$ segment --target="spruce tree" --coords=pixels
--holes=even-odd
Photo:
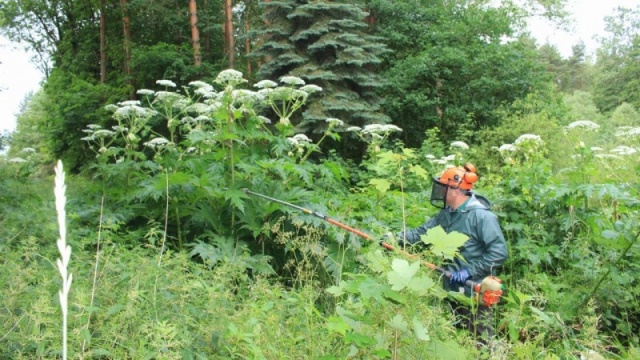
[[[356,5],[329,1],[283,0],[262,2],[264,27],[259,33],[258,45],[253,55],[265,60],[257,75],[260,79],[275,79],[288,75],[297,76],[307,83],[321,86],[323,91],[315,94],[310,98],[306,109],[301,115],[302,119],[295,119],[300,130],[316,133],[325,130],[327,118],[337,118],[352,126],[361,126],[374,123],[387,123],[390,119],[382,112],[381,99],[376,92],[383,85],[382,80],[375,70],[381,62],[380,55],[389,51],[380,38],[370,34],[364,20],[368,14]]]

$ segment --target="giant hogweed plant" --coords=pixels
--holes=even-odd
[[[165,214],[158,211],[168,182],[170,200],[171,232],[177,246],[181,247],[184,239],[193,239],[207,229],[213,229],[222,235],[257,236],[262,230],[262,219],[266,219],[276,208],[253,203],[240,188],[246,187],[258,190],[281,191],[278,195],[304,193],[296,190],[311,187],[333,189],[337,188],[334,173],[308,161],[309,156],[320,148],[302,134],[296,134],[291,119],[294,112],[303,106],[309,96],[322,89],[314,85],[305,85],[301,79],[287,76],[280,79],[280,84],[267,80],[255,84],[256,92],[242,88],[247,82],[238,71],[224,70],[211,85],[199,80],[180,90],[175,89],[177,84],[167,80],[159,80],[158,84],[165,87],[163,91],[140,90],[141,101],[129,101],[110,106],[115,124],[109,130],[97,125],[89,125],[85,139],[96,152],[98,159],[98,171],[115,189],[122,183],[119,179],[127,168],[127,185],[131,180],[134,190],[122,200],[126,203],[138,202],[144,204],[150,218],[160,221]],[[326,137],[339,138],[337,133],[343,125],[339,119],[327,119]],[[260,114],[269,109],[279,117],[273,121]],[[256,209],[266,211],[260,215]]]
[[[628,314],[633,302],[617,302],[615,306],[607,305],[609,297],[627,298],[638,291],[627,274],[639,254],[631,249],[637,240],[637,197],[630,191],[635,185],[613,181],[602,174],[603,170],[617,172],[611,157],[599,156],[599,151],[581,142],[575,143],[574,166],[553,173],[546,159],[537,148],[543,145],[541,139],[533,134],[521,137],[518,144],[506,144],[499,149],[505,158],[501,181],[495,187],[502,190],[498,198],[499,212],[507,220],[503,227],[511,247],[511,257],[507,264],[509,283],[520,286],[519,290],[536,295],[528,296],[515,291],[507,298],[512,306],[506,316],[512,320],[508,323],[510,327],[529,316],[522,317],[522,304],[528,304],[526,311],[540,320],[543,328],[528,326],[530,336],[556,337],[565,341],[570,337],[581,336],[582,321],[579,316],[589,309],[603,317],[598,326],[620,336],[620,341],[628,341],[630,334],[639,325],[627,320],[628,326],[615,329],[610,328],[622,314]],[[591,132],[595,127],[589,122],[568,125],[568,130],[575,136],[576,128],[587,126]],[[523,336],[514,332],[512,338]]]

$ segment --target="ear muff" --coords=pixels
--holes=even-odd
[[[478,181],[478,176],[476,173],[476,169],[474,165],[469,163],[466,163],[464,167],[465,172],[463,176],[462,181],[469,184],[468,188],[470,189],[473,184]]]

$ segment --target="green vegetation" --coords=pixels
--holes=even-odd
[[[190,65],[190,39],[176,14],[177,2],[90,1],[76,7],[61,2],[58,13],[48,13],[43,1],[5,1],[0,9],[4,32],[50,54],[54,62],[44,89],[29,99],[19,117],[17,132],[0,136],[0,147],[11,146],[0,160],[0,330],[0,359],[214,359],[631,359],[640,357],[640,285],[636,276],[640,268],[640,156],[636,66],[627,66],[637,46],[635,11],[621,9],[618,17],[607,20],[612,30],[594,64],[587,62],[579,45],[566,61],[550,46],[537,47],[518,27],[521,17],[533,10],[508,3],[494,9],[481,2],[407,0],[367,2],[367,28],[357,21],[365,8],[339,2],[248,2],[233,11],[237,38],[255,46],[256,53],[234,44],[235,69],[221,70],[232,55],[212,50],[229,44],[229,38],[214,39],[224,18],[199,1],[203,63]],[[421,224],[438,210],[428,206],[432,177],[451,165],[476,163],[480,179],[475,189],[492,201],[510,248],[510,258],[499,274],[508,290],[495,312],[497,338],[479,350],[470,333],[455,328],[447,301],[461,300],[441,289],[439,275],[422,265],[422,260],[440,265],[456,234],[441,234],[430,249],[413,250],[412,257],[390,251],[318,218],[242,191],[248,189],[325,215],[374,236]],[[100,31],[110,38],[106,79],[96,77]],[[128,59],[120,21],[126,12],[131,22],[129,73],[120,65]],[[61,158],[66,172],[64,193],[58,167],[54,197],[54,165]],[[370,114],[351,115],[345,97],[359,108],[366,106]],[[47,27],[58,24],[60,40],[45,37]],[[104,29],[94,17],[100,9],[108,14]],[[558,14],[557,1],[548,1],[548,14]],[[376,54],[364,51],[379,42]],[[270,33],[256,30],[269,24]]]

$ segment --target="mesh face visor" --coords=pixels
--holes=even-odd
[[[440,182],[438,179],[434,178],[433,180],[431,197],[430,200],[430,204],[438,208],[446,208],[446,198],[449,188],[448,186]]]

